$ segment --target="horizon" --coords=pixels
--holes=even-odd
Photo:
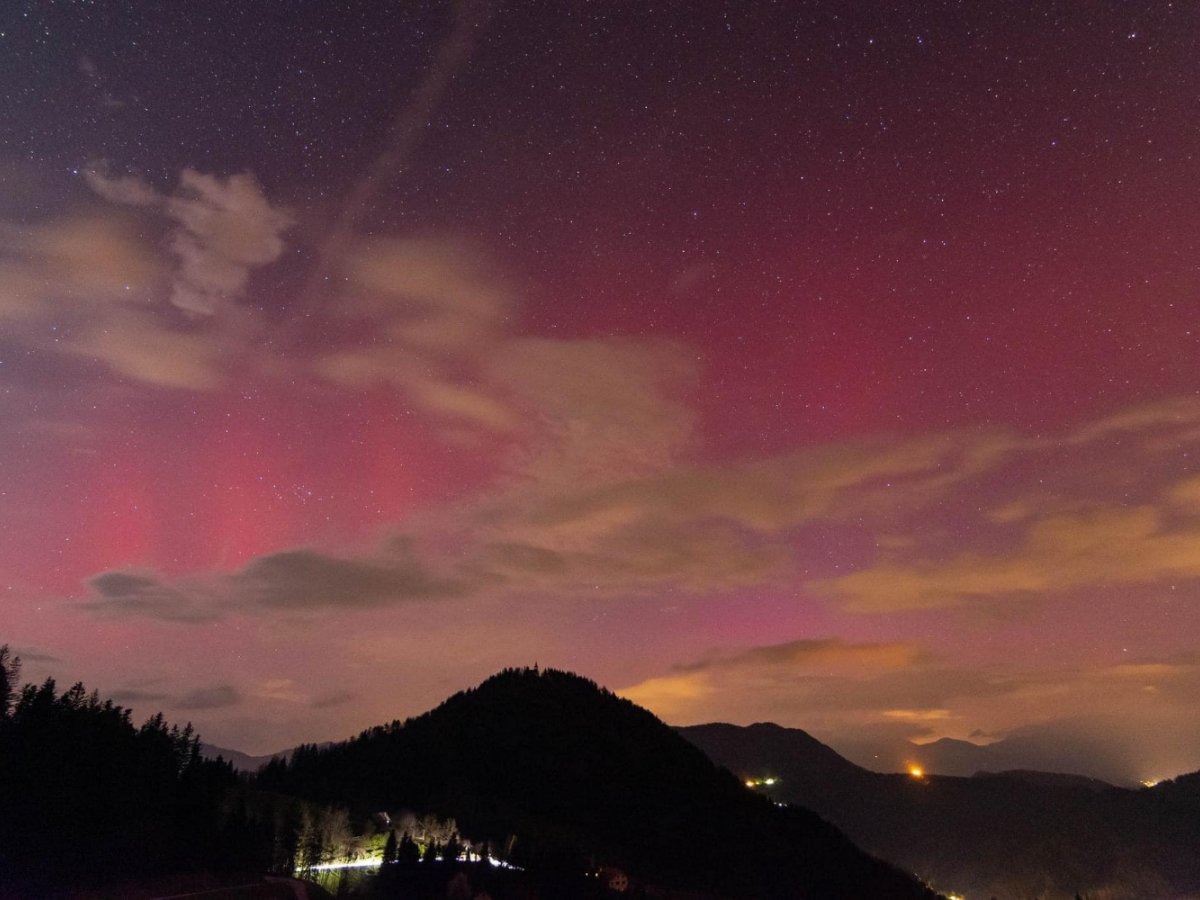
[[[675,725],[762,721],[802,729],[857,763],[908,741],[1018,742],[1076,772],[1081,761],[1134,783],[1200,770],[1200,182],[1196,177],[1194,40],[1200,8],[1100,6],[1089,10],[861,9],[833,2],[668,9],[429,3],[399,8],[253,8],[218,0],[199,12],[156,7],[0,10],[8,127],[0,137],[0,640],[23,658],[25,680],[81,681],[143,717],[160,710],[218,745],[258,755],[417,714],[518,660],[580,673]]]

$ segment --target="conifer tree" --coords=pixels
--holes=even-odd
[[[420,849],[407,830],[403,834],[396,852],[396,859],[402,863],[414,863],[420,860]]]
[[[394,829],[389,832],[384,848],[382,861],[385,865],[397,861],[398,849],[396,834]]]
[[[20,656],[12,656],[8,644],[2,644],[0,648],[0,718],[7,718],[11,707],[17,697],[21,666]]]
[[[436,861],[437,856],[440,849],[436,840],[431,838],[429,842],[426,846],[424,854],[422,858],[422,862],[431,862]]]

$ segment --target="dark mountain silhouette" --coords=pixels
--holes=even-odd
[[[219,758],[228,763],[236,770],[247,773],[254,773],[275,758],[289,759],[295,751],[295,747],[269,754],[255,756],[239,751],[204,742],[200,743],[200,753],[205,759],[214,760]],[[330,741],[315,746],[322,747],[328,746]]]
[[[911,877],[862,853],[842,834],[806,809],[780,807],[752,792],[648,712],[573,674],[525,669],[504,671],[420,717],[371,729],[351,741],[321,749],[300,747],[289,761],[271,762],[258,777],[259,786],[324,802],[347,802],[360,811],[408,808],[455,818],[466,837],[512,848],[512,859],[534,870],[616,865],[644,884],[696,889],[727,897],[933,898],[934,894]]]
[[[1024,771],[980,774],[972,778],[875,773],[858,767],[802,731],[769,724],[746,726],[711,724],[677,729],[714,760],[745,779],[777,779],[758,788],[776,801],[801,804],[834,823],[864,849],[919,875],[941,891],[996,898],[1073,898],[1077,895],[1107,898],[1182,897],[1200,891],[1200,772],[1148,789],[1123,789],[1084,777]]]
[[[868,754],[861,748],[847,748],[847,755],[863,762],[868,768],[879,771],[905,771],[909,762],[917,762],[928,772],[944,775],[970,776],[982,771],[995,772],[1021,770],[1074,774],[1078,773],[1119,786],[1138,787],[1135,764],[1098,737],[1080,732],[1066,736],[1031,727],[994,743],[982,744],[947,738],[920,745],[902,741],[891,747],[876,747]]]
[[[234,769],[244,772],[253,773],[276,757],[285,757],[291,754],[292,749],[277,753],[258,756],[253,756],[240,751],[202,742],[200,746],[200,753],[205,759],[214,760],[220,759],[230,764]]]

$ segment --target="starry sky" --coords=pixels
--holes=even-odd
[[[1185,3],[552,2],[13,2],[0,6],[0,638],[24,658],[27,679],[83,680],[142,715],[193,721],[208,742],[259,754],[418,713],[505,666],[537,663],[584,673],[675,723],[770,721],[805,729],[861,762],[906,741],[1036,739],[1078,768],[1083,745],[1096,773],[1154,779],[1200,768],[1200,439],[1200,7]]]

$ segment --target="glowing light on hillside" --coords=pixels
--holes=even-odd
[[[377,857],[360,859],[346,862],[317,864],[311,867],[311,871],[326,871],[356,868],[380,867],[382,863],[382,859]]]
[[[923,768],[917,765],[910,765],[908,769],[908,774],[915,779],[920,779],[924,777],[924,772]]]
[[[780,778],[774,776],[762,777],[764,778],[748,779],[744,782],[747,787],[752,789],[765,786],[770,787],[775,785],[780,782]]]

